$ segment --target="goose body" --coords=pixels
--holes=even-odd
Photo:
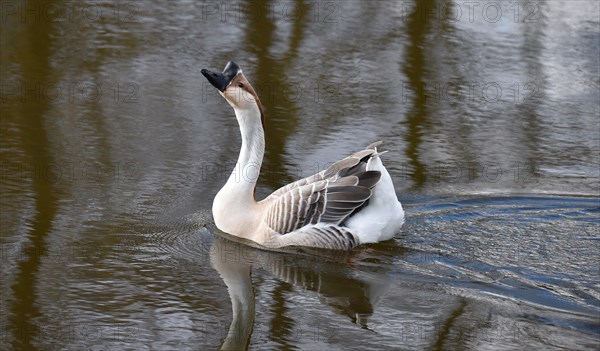
[[[221,74],[204,69],[202,73],[234,109],[239,124],[242,137],[242,145],[236,166],[225,184],[213,201],[212,211],[216,226],[221,230],[235,236],[251,240],[266,248],[279,248],[289,246],[300,246],[332,249],[349,250],[360,244],[376,242],[390,239],[398,232],[404,221],[404,212],[395,192],[391,177],[381,161],[377,148],[382,142],[377,142],[335,163],[324,171],[289,184],[277,190],[263,200],[256,201],[254,191],[264,155],[265,143],[263,124],[264,120],[263,108],[256,93],[236,63],[230,60]]]

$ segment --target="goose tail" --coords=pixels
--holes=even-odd
[[[399,232],[400,228],[404,222],[404,211],[396,195],[394,186],[391,178],[380,157],[388,151],[378,152],[377,148],[382,142],[377,142],[368,146],[376,151],[368,161],[366,169],[381,172],[381,179],[372,190],[372,194],[366,207],[349,219],[346,224],[359,238],[361,243],[370,243],[390,239]]]

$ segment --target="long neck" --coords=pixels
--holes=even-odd
[[[265,144],[264,133],[261,122],[261,114],[258,107],[254,109],[244,110],[235,110],[236,116],[239,123],[242,139],[242,143],[240,153],[236,165],[227,182],[226,187],[235,189],[240,199],[244,200],[255,201],[254,194],[254,190],[259,176],[264,154]]]

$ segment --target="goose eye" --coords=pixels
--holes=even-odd
[[[238,85],[238,87],[243,88],[244,86],[245,85],[241,82],[239,82]]]

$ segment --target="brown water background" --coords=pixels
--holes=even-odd
[[[598,1],[323,1],[208,2],[164,1],[3,1],[0,5],[0,158],[0,331],[1,350],[208,350],[231,344],[234,348],[331,350],[408,349],[597,349],[600,336],[599,184],[600,170],[600,6]],[[257,90],[266,109],[267,150],[257,195],[263,196],[294,179],[314,173],[332,162],[377,140],[384,140],[385,160],[408,216],[402,231],[392,241],[361,247],[349,255],[279,254],[241,246],[219,236],[210,213],[212,200],[233,167],[241,141],[233,111],[200,74],[200,68],[221,69],[229,59],[238,62]]]

